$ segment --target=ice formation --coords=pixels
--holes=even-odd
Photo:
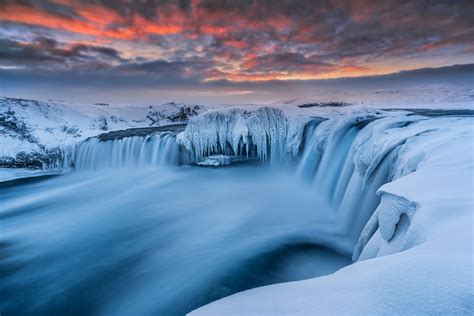
[[[190,120],[184,132],[178,135],[178,142],[188,149],[197,163],[212,155],[219,154],[230,156],[252,157],[264,160],[281,163],[288,157],[296,157],[298,153],[304,124],[296,126],[290,122],[280,109],[265,107],[252,111],[237,108],[224,111],[211,111]]]

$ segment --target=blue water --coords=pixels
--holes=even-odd
[[[272,170],[256,165],[242,165],[217,169],[186,166],[163,169],[149,168],[112,170],[100,172],[78,172],[60,176],[26,179],[0,184],[0,312],[4,315],[32,314],[37,315],[180,315],[219,298],[253,287],[329,274],[348,264],[350,259],[323,246],[315,237],[315,223],[328,208],[324,199],[309,185],[289,172]]]

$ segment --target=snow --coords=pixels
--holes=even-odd
[[[283,100],[273,103],[273,105],[285,104],[295,106],[308,104],[336,102],[345,103],[353,107],[361,106],[377,108],[394,108],[399,109],[418,108],[441,109],[472,109],[474,105],[474,94],[473,81],[454,84],[412,84],[408,87],[400,87],[396,88],[386,87],[382,89],[359,89],[355,88],[351,89],[322,89],[317,95],[311,96],[305,95],[295,99],[289,100]]]
[[[12,155],[22,151],[27,152],[39,151],[40,147],[37,144],[28,142],[27,140],[21,140],[2,135],[0,135],[0,157]]]

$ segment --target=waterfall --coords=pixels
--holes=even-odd
[[[379,163],[374,171],[370,176],[366,177],[357,166],[359,152],[360,138],[366,135],[362,131],[370,126],[377,118],[372,116],[362,115],[356,115],[326,120],[318,119],[309,122],[306,127],[303,149],[297,169],[298,175],[307,181],[321,194],[326,198],[337,219],[328,233],[332,235],[336,244],[330,245],[347,254],[352,252],[362,230],[380,202],[380,198],[376,193],[380,186],[389,181],[389,173],[394,154],[390,153],[383,159]]]
[[[106,168],[113,168],[143,166],[164,166],[177,165],[179,161],[179,147],[176,141],[175,133],[169,132],[162,132],[144,136],[134,136],[102,141],[98,138],[90,138],[78,145],[76,151],[74,164],[76,170],[96,170]]]
[[[229,115],[213,114],[214,121],[209,118],[196,119],[180,136],[187,140],[187,145],[182,139],[177,141],[175,132],[157,132],[147,135],[136,134],[129,136],[113,138],[96,137],[88,139],[77,146],[75,154],[74,165],[76,170],[93,170],[128,167],[165,166],[176,165],[190,157],[189,162],[196,162],[215,152],[234,155],[267,157],[262,148],[267,148],[269,157],[278,158],[267,160],[270,164],[278,162],[280,167],[285,164],[284,156],[288,153],[292,156],[299,158],[296,171],[298,175],[308,181],[318,194],[325,197],[333,213],[327,216],[336,219],[327,232],[334,242],[328,245],[347,255],[351,255],[362,230],[380,202],[380,197],[375,193],[382,185],[390,180],[390,168],[396,152],[396,143],[383,155],[374,155],[372,164],[370,155],[365,158],[366,153],[362,148],[372,143],[366,139],[374,127],[388,129],[392,127],[404,126],[417,119],[404,117],[395,119],[379,117],[373,114],[364,113],[334,117],[330,119],[314,118],[291,133],[289,128],[278,128],[278,124],[288,126],[287,120],[280,117],[281,113],[267,110],[259,112],[259,118],[263,117],[266,124],[255,119],[252,124],[239,122],[244,114],[238,111],[231,111]],[[293,155],[292,148],[297,145],[300,151]],[[244,125],[246,131],[240,131]],[[258,147],[254,143],[262,143]]]
[[[383,186],[417,170],[418,166],[426,156],[423,147],[407,146],[436,132],[442,135],[452,133],[452,121],[459,122],[461,118],[432,118],[416,115],[395,115],[358,113],[324,120],[312,121],[312,128],[307,128],[308,133],[303,141],[304,147],[297,170],[298,174],[311,184],[317,191],[327,198],[336,219],[331,225],[335,226],[326,233],[333,236],[331,245],[345,253],[352,251],[354,260],[358,260],[359,256],[380,224],[376,210],[380,208],[379,214],[384,214],[386,208],[391,209],[391,206],[382,206],[381,201],[384,197]],[[368,258],[366,253],[363,257]]]
[[[361,234],[382,199],[377,193],[380,187],[406,173],[407,168],[411,170],[413,162],[400,162],[399,152],[406,140],[431,131],[432,124],[421,124],[429,118],[421,116],[393,115],[374,112],[361,112],[325,118],[316,117],[302,125],[292,124],[279,111],[263,108],[253,115],[239,110],[232,110],[223,114],[216,112],[194,119],[178,137],[175,132],[164,132],[134,131],[134,135],[121,132],[107,137],[97,137],[88,139],[77,146],[74,157],[75,170],[94,170],[111,168],[176,165],[183,162],[198,163],[210,155],[220,154],[222,160],[233,158],[259,158],[280,168],[289,161],[284,157],[298,158],[296,173],[313,187],[316,194],[325,198],[329,208],[315,211],[330,212],[322,216],[331,224],[315,228],[330,237],[319,242],[344,254],[352,255]],[[363,241],[370,240],[372,228],[367,228]]]

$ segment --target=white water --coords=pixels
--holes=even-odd
[[[160,132],[144,137],[139,136],[127,137],[113,140],[101,141],[97,138],[91,138],[81,143],[77,146],[74,163],[77,170],[98,170],[110,168],[117,168],[134,166],[138,167],[155,166],[170,166],[177,165],[179,161],[179,150],[174,134],[170,132]]]

